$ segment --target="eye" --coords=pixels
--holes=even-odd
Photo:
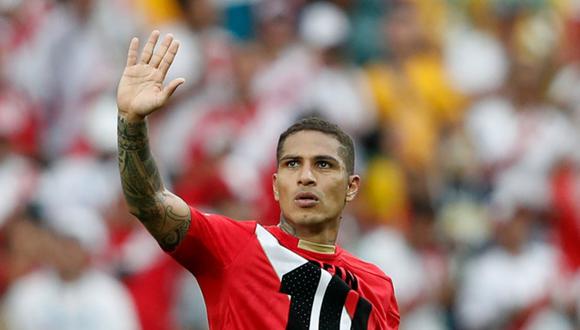
[[[318,167],[323,169],[327,169],[331,167],[331,164],[329,162],[325,161],[320,161],[318,162],[317,163]]]
[[[294,168],[298,166],[299,165],[298,161],[294,160],[289,160],[288,162],[287,160],[286,167],[290,168]]]

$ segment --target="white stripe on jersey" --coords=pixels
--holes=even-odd
[[[345,307],[343,307],[341,315],[340,324],[340,329],[351,329],[351,325],[352,321]]]
[[[319,329],[319,318],[322,306],[324,295],[332,277],[329,273],[321,268],[321,278],[318,285],[314,299],[313,306],[311,314],[310,323],[310,329]]]
[[[309,262],[309,261],[296,253],[279,244],[278,240],[269,232],[259,224],[256,227],[256,235],[261,246],[280,280],[284,275]],[[318,330],[321,309],[325,293],[332,278],[332,274],[320,267],[321,277],[315,295],[311,313],[309,330]],[[340,319],[340,330],[349,330],[351,326],[351,319],[345,307],[343,306]]]
[[[276,238],[269,232],[260,225],[256,225],[256,235],[266,255],[278,276],[281,281],[283,275],[290,272],[295,269],[308,262],[309,261],[279,244]]]

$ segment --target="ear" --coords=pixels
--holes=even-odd
[[[273,190],[274,198],[276,201],[279,201],[279,195],[277,185],[277,175],[275,172],[272,176],[272,186]]]
[[[350,202],[355,198],[360,186],[360,177],[357,175],[350,175],[349,178],[348,186],[347,188],[345,202]]]

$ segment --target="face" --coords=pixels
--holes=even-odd
[[[345,204],[355,198],[359,185],[359,177],[355,175],[349,176],[344,161],[339,152],[342,147],[334,137],[317,131],[299,131],[287,137],[284,143],[277,171],[273,177],[273,186],[275,199],[279,202],[284,219],[295,227],[316,227],[337,224]]]
[[[532,214],[526,210],[517,210],[515,215],[505,223],[502,224],[498,233],[498,240],[507,250],[515,253],[519,253],[528,240],[530,231],[531,220]]]
[[[83,272],[87,266],[90,257],[88,253],[79,243],[79,242],[71,238],[61,236],[53,233],[51,238],[52,260],[52,264],[55,268],[63,280],[68,281],[77,279]]]
[[[386,41],[390,49],[399,52],[406,53],[414,48],[421,38],[421,29],[419,24],[416,9],[411,4],[394,9],[396,10],[387,18],[385,27],[387,40]]]
[[[277,49],[284,47],[287,44],[291,42],[294,37],[294,31],[292,19],[288,17],[281,16],[264,21],[260,29],[261,31],[261,37],[263,42],[268,48]]]
[[[206,0],[195,0],[189,2],[189,12],[187,13],[192,21],[195,23],[196,27],[201,28],[207,27],[212,25],[218,21],[218,19],[216,11],[215,6],[212,1]]]

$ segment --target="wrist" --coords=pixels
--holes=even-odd
[[[118,110],[118,116],[123,118],[126,122],[131,123],[139,123],[144,122],[146,117],[137,114],[133,114],[121,111],[122,110]]]

